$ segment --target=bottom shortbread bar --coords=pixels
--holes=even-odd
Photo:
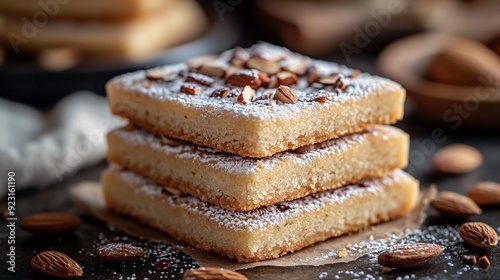
[[[200,249],[211,251],[236,259],[241,262],[248,262],[276,258],[326,239],[361,230],[370,225],[389,220],[406,214],[415,206],[418,195],[418,182],[409,175],[400,170],[396,170],[379,179],[365,180],[358,184],[310,195],[306,197],[259,208],[246,212],[230,211],[190,196],[176,196],[164,191],[163,187],[131,172],[110,168],[103,174],[102,183],[107,206],[113,210],[136,218],[141,222],[159,229]]]

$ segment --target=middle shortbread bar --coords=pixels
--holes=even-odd
[[[218,152],[210,148],[197,146],[189,143],[162,137],[141,129],[131,128],[122,128],[109,133],[108,138],[109,147],[108,160],[163,185],[173,188],[230,210],[246,211],[262,206],[303,197],[309,194],[335,188],[364,179],[379,177],[392,170],[405,167],[407,163],[409,139],[408,135],[399,129],[388,126],[376,126],[367,131],[344,136],[317,144],[303,147],[297,150],[283,152],[264,159],[242,158],[236,155]]]

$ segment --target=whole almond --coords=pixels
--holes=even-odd
[[[248,278],[243,275],[239,273],[234,271],[221,268],[209,267],[201,267],[189,270],[183,274],[183,280],[248,280]]]
[[[443,191],[438,194],[435,199],[431,202],[431,206],[445,216],[464,219],[474,215],[478,215],[482,213],[482,211],[476,203],[469,198],[463,195],[456,193],[447,191]]]
[[[54,213],[50,212],[48,213],[40,213],[29,216],[23,219],[19,224],[22,228],[32,233],[37,234],[60,234],[74,231],[79,227],[81,223],[81,219],[77,216],[68,214],[60,213]]]
[[[285,103],[291,104],[295,104],[298,100],[298,98],[294,91],[290,87],[286,86],[279,86],[276,90],[274,97],[274,99],[279,100]]]
[[[79,264],[68,256],[67,255],[57,251],[45,251],[38,254],[32,258],[31,262],[31,266],[43,273],[59,277],[79,277],[83,275],[83,270]]]
[[[482,154],[476,149],[470,146],[462,144],[453,144],[455,145],[450,145],[441,149],[434,154],[432,158],[432,163],[435,170],[439,172],[446,173],[450,173],[459,174],[469,172],[477,168],[482,164],[483,160]]]
[[[378,256],[378,260],[379,264],[387,267],[404,268],[414,267],[423,265],[434,259],[442,253],[445,247],[440,245],[428,243],[417,243],[413,244],[409,244],[397,246],[387,250]]]
[[[480,206],[487,206],[500,205],[500,184],[494,182],[488,181],[484,181],[482,182],[478,182],[467,192],[467,196],[470,198]]]
[[[119,261],[134,261],[139,260],[143,255],[144,257],[144,252],[142,248],[134,246],[129,244],[119,243],[109,243],[111,244],[104,245],[94,249],[94,253],[98,256],[106,260]]]
[[[467,223],[463,223],[459,230],[459,234],[464,241],[469,244],[476,247],[481,248],[490,248],[496,246],[498,243],[498,236],[495,230],[486,224],[481,222],[471,222]]]
[[[332,75],[320,78],[317,81],[322,84],[325,85],[333,85],[337,82],[338,78],[338,74],[334,74]]]

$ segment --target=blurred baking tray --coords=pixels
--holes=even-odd
[[[239,38],[241,32],[236,22],[227,16],[224,21],[214,19],[207,31],[201,36],[189,42],[162,50],[146,58],[139,60],[111,59],[87,59],[73,69],[55,72],[44,70],[34,60],[21,57],[6,60],[5,64],[0,67],[0,97],[40,107],[47,107],[52,105],[63,97],[77,90],[88,90],[104,95],[104,84],[111,78],[119,74],[158,65],[180,62],[197,55],[220,52],[233,46]]]

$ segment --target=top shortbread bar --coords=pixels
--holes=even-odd
[[[128,119],[133,123],[155,133],[192,142],[197,145],[206,146],[245,157],[266,157],[282,151],[293,149],[364,130],[376,124],[390,124],[402,118],[405,90],[398,84],[386,79],[362,73],[334,63],[313,60],[283,48],[260,42],[248,49],[236,48],[217,55],[210,55],[191,59],[186,62],[127,74],[112,79],[107,85],[107,93],[112,112]]]

